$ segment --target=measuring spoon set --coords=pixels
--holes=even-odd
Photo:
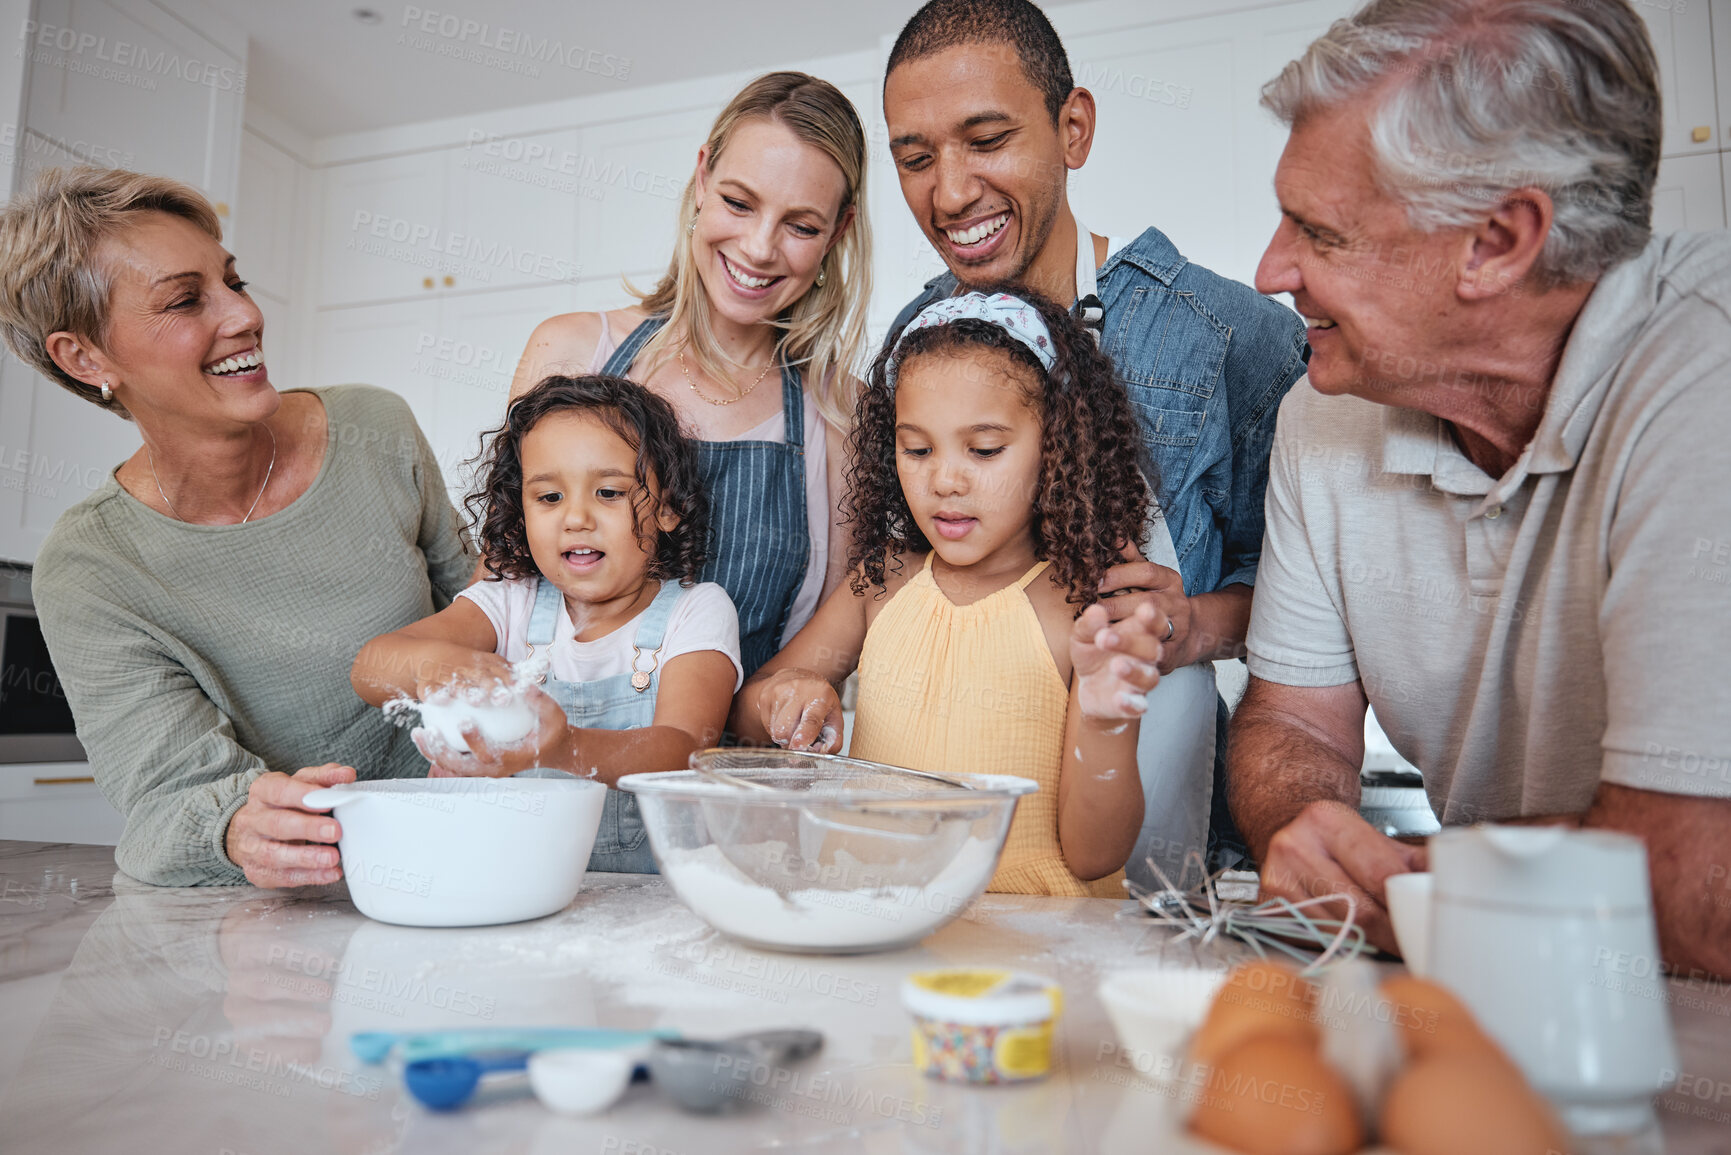
[[[406,1088],[421,1104],[436,1110],[457,1109],[472,1098],[485,1074],[526,1070],[534,1093],[547,1107],[565,1114],[589,1114],[612,1106],[632,1082],[647,1078],[685,1110],[706,1113],[718,1111],[735,1101],[757,1072],[809,1057],[822,1049],[822,1034],[812,1030],[792,1029],[758,1031],[716,1040],[685,1039],[673,1031],[594,1028],[479,1029],[419,1032],[361,1032],[350,1037],[351,1051],[364,1063],[400,1062]]]

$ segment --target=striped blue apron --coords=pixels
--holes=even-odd
[[[782,381],[786,444],[762,441],[695,441],[710,506],[712,532],[709,555],[698,579],[722,585],[738,611],[742,662],[746,678],[775,654],[806,573],[811,545],[807,522],[801,377],[797,369],[783,364]],[[604,367],[606,374],[626,376],[642,346],[667,322],[664,315],[645,320],[617,348]]]
[[[563,681],[547,676],[540,687],[560,705],[572,725],[584,728],[622,730],[646,727],[653,723],[661,666],[659,651],[670,614],[684,591],[676,581],[664,581],[652,602],[630,625],[635,631],[633,669],[648,669],[649,680],[639,688],[630,673],[584,682]],[[602,818],[588,866],[589,871],[650,873],[657,871],[635,795],[610,786],[606,792]],[[555,584],[540,578],[526,638],[531,650],[553,644],[563,598]]]

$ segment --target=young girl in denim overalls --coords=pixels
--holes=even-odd
[[[672,407],[643,387],[615,376],[549,377],[515,402],[487,449],[485,485],[468,502],[476,514],[487,575],[430,618],[370,642],[355,662],[354,683],[366,699],[380,703],[398,691],[424,698],[436,689],[492,688],[511,679],[511,664],[538,655],[550,659],[548,674],[529,698],[540,716],[535,734],[512,746],[491,745],[473,727],[463,733],[469,751],[457,751],[418,729],[416,741],[439,775],[504,775],[542,766],[594,777],[612,787],[627,773],[685,768],[690,752],[717,742],[742,675],[736,610],[719,584],[695,582],[707,533],[707,512],[695,450],[680,433]],[[610,788],[589,870],[651,872],[656,870],[634,797]]]

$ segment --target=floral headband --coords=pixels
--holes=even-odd
[[[918,330],[942,326],[964,319],[980,320],[1001,328],[1029,350],[1049,373],[1055,362],[1055,350],[1049,330],[1036,309],[1026,301],[1008,293],[987,294],[972,292],[959,296],[944,298],[927,305],[904,328],[896,341],[886,373],[886,385],[894,391],[899,350],[910,334]]]

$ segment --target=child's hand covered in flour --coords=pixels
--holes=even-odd
[[[785,669],[777,672],[771,677],[762,694],[762,722],[771,737],[778,745],[791,750],[818,753],[834,753],[841,748],[844,722],[841,702],[835,688],[823,677],[806,670]]]
[[[467,752],[450,743],[436,730],[427,726],[417,727],[410,734],[417,747],[431,764],[428,777],[472,776],[505,777],[536,766],[569,770],[575,755],[575,733],[562,707],[538,687],[525,687],[518,692],[518,700],[535,719],[524,736],[513,741],[489,741],[481,727],[471,721],[459,727]],[[449,690],[440,690],[434,694],[447,695]]]
[[[1084,717],[1097,721],[1122,722],[1139,718],[1147,709],[1146,694],[1159,682],[1158,664],[1162,648],[1159,636],[1165,626],[1153,604],[1142,604],[1133,615],[1115,623],[1110,622],[1106,608],[1096,603],[1077,618],[1069,641],[1074,672],[1078,682],[1078,698]]]
[[[416,697],[424,702],[441,693],[460,694],[470,689],[488,692],[501,685],[511,685],[514,675],[512,663],[496,653],[470,650],[461,662],[453,665],[441,664],[437,670],[416,670]]]

